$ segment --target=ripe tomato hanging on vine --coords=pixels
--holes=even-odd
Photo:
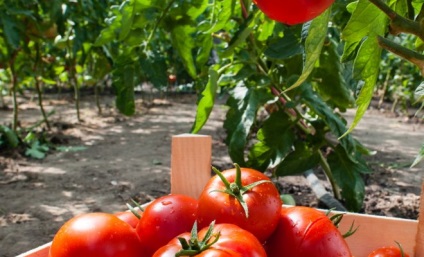
[[[292,25],[303,23],[311,20],[318,16],[331,6],[335,0],[254,0],[254,2],[260,10],[264,13],[270,18],[285,24]]]

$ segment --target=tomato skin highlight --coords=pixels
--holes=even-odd
[[[376,249],[369,254],[368,257],[402,257],[402,253],[399,247],[391,246],[386,246],[388,247],[383,247]],[[403,257],[409,257],[409,255],[405,253],[404,253]]]
[[[216,224],[213,230],[213,234],[220,232],[219,240],[206,250],[193,256],[210,257],[266,257],[266,253],[262,245],[254,235],[247,231],[233,224]],[[181,245],[176,236],[167,244],[159,249],[154,253],[153,257],[175,257],[175,254],[182,249]],[[205,227],[198,232],[199,240],[203,239],[209,227]],[[191,233],[187,232],[177,236],[182,237],[189,241]]]
[[[178,235],[185,232],[190,231],[196,219],[197,200],[189,196],[177,194],[170,194],[156,199],[149,204],[144,210],[143,215],[136,227],[136,231],[140,239],[142,247],[146,250],[146,254],[150,257],[158,249],[167,243],[173,238]]]
[[[290,25],[300,24],[311,20],[318,16],[331,6],[335,0],[254,0],[254,2],[261,11],[266,14],[269,18],[285,24]]]
[[[266,243],[265,248],[269,257],[278,257],[282,256],[299,257],[352,257],[349,247],[343,237],[333,223],[324,213],[312,208],[300,206],[282,207],[281,212],[280,220],[276,230]]]
[[[270,181],[270,183],[264,183],[254,187],[242,196],[248,207],[249,216],[247,217],[240,203],[232,196],[226,193],[221,192],[218,190],[225,190],[225,186],[220,177],[216,175],[211,178],[204,188],[199,198],[199,204],[197,212],[199,228],[207,227],[214,220],[216,224],[223,223],[232,223],[254,234],[262,243],[268,238],[276,228],[282,203],[277,189],[266,175],[256,170],[248,168],[241,168],[241,181],[244,186],[262,180]],[[223,176],[231,183],[235,181],[236,168],[222,171]]]
[[[50,248],[49,257],[90,257],[94,256],[111,257],[139,257],[144,256],[140,241],[134,229],[128,224],[112,214],[104,213],[89,213],[76,216],[67,221],[58,231],[53,240]]]

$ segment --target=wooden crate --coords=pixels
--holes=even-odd
[[[339,228],[342,233],[347,231],[353,222],[359,228],[355,234],[347,239],[347,241],[355,257],[366,257],[372,250],[382,246],[395,245],[395,241],[400,243],[403,247],[405,251],[409,253],[411,257],[424,257],[424,219],[419,220],[421,221],[361,214],[351,213],[346,213],[341,223]],[[185,134],[172,137],[171,173],[171,193],[186,194],[195,197],[199,195],[202,188],[211,175],[211,157],[212,141],[210,136]],[[50,243],[41,246],[20,255],[17,257],[48,257]],[[424,201],[421,201],[420,209],[420,213],[424,213]],[[424,183],[423,188],[422,192],[424,192]],[[424,193],[420,196],[423,197]]]

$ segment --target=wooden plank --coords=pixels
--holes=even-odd
[[[49,251],[51,243],[51,242],[45,244],[31,250],[21,254],[15,257],[48,257],[49,255]]]
[[[424,217],[420,217],[422,216],[420,215],[424,213],[424,182],[423,182],[421,190],[420,201],[420,205],[419,212],[420,216],[418,222],[418,227],[416,237],[416,250],[415,257],[424,257]]]
[[[350,225],[354,222],[354,226],[359,226],[355,234],[347,238],[346,240],[351,249],[352,253],[355,257],[366,257],[371,251],[380,247],[392,245],[397,246],[396,242],[399,242],[402,246],[405,252],[409,253],[410,256],[414,256],[415,248],[415,236],[417,232],[418,221],[414,220],[404,219],[370,215],[350,213],[346,213],[342,221],[338,227],[342,234],[349,230]],[[415,255],[415,257],[424,257],[423,255]]]
[[[206,183],[211,177],[212,140],[211,136],[189,134],[175,135],[172,138],[171,171],[171,193],[176,194],[184,194],[193,197],[197,199]]]

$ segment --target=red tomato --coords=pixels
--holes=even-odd
[[[197,239],[200,240],[190,240],[191,236],[191,233],[187,232],[177,236],[180,238],[184,238],[188,244],[193,243],[191,249],[199,249],[196,253],[189,256],[218,257],[266,257],[266,253],[262,245],[254,235],[247,231],[233,224],[219,224],[214,227],[212,233],[209,238],[207,236],[209,228],[204,228],[199,231]],[[183,248],[178,238],[176,237],[167,244],[154,253],[153,257],[175,257],[177,253],[183,249]],[[212,244],[208,247],[202,249],[201,243]],[[215,243],[215,241],[218,235],[219,237]],[[188,256],[184,254],[180,256]],[[201,244],[195,244],[199,242]]]
[[[176,75],[172,74],[171,73],[168,77],[168,80],[170,84],[174,84],[175,83],[177,79]]]
[[[238,167],[234,169],[226,170],[221,173],[223,178],[228,182],[224,182],[218,174],[212,177],[204,188],[199,198],[198,214],[198,223],[200,228],[207,227],[213,220],[217,223],[232,223],[252,233],[262,242],[263,242],[270,236],[277,226],[282,202],[277,189],[267,176],[257,170],[246,168],[240,168]],[[235,194],[247,205],[247,214],[240,200],[235,196],[223,191],[234,190]],[[257,185],[252,188],[244,190],[249,185],[261,181],[267,181]],[[237,176],[237,169],[241,172],[240,177],[240,182],[241,186],[237,184],[236,180]],[[233,188],[227,190],[227,186]]]
[[[55,236],[51,244],[49,257],[89,257],[95,256],[110,257],[138,257],[142,256],[143,251],[137,235],[132,227],[112,214],[104,213],[87,213],[75,217],[66,222],[59,230]]]
[[[139,219],[135,214],[130,211],[125,211],[121,212],[114,213],[115,217],[116,216],[120,219],[124,221],[130,225],[134,228],[136,227],[139,221]],[[140,210],[137,211],[137,212],[140,217],[142,216],[143,212]]]
[[[409,257],[409,255],[405,253],[402,254],[401,248],[399,247],[392,246],[388,246],[386,247],[382,247],[375,250],[368,255],[368,257]]]
[[[280,220],[276,230],[266,243],[265,248],[269,257],[278,257],[282,256],[299,257],[351,257],[352,255],[346,242],[337,228],[325,214],[315,209],[308,207],[297,206],[288,208],[282,207]]]
[[[196,219],[197,200],[191,197],[185,195],[171,194],[158,198],[153,201],[146,207],[140,220],[136,228],[137,233],[139,236],[143,248],[147,250],[147,256],[151,256],[159,248],[167,243],[173,238],[182,233],[190,231]]]
[[[334,0],[254,0],[254,2],[262,12],[264,12],[268,17],[272,19],[289,25],[293,25],[303,23],[313,19],[318,16],[331,6]]]

